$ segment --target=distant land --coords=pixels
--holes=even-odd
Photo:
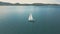
[[[26,4],[14,3],[16,4],[5,2],[0,2],[0,6],[51,6],[49,5],[54,6],[60,6],[60,4],[50,4],[38,3]]]

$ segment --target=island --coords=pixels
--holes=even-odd
[[[0,2],[0,6],[60,6],[60,4],[50,4],[38,3],[26,4],[14,3],[16,4],[5,2]]]

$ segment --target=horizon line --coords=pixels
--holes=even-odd
[[[12,2],[0,1],[1,2],[11,3],[14,4],[18,3],[23,4],[32,4],[36,2],[30,3],[24,3],[16,2]],[[44,4],[60,4],[58,3],[41,3]]]

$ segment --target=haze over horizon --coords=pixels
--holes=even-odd
[[[53,4],[60,4],[60,0],[0,0],[0,1],[5,2],[15,3],[19,3],[23,4],[28,3],[28,4],[35,3],[42,3]]]

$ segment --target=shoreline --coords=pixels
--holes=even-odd
[[[60,6],[60,5],[0,5],[1,6]]]

